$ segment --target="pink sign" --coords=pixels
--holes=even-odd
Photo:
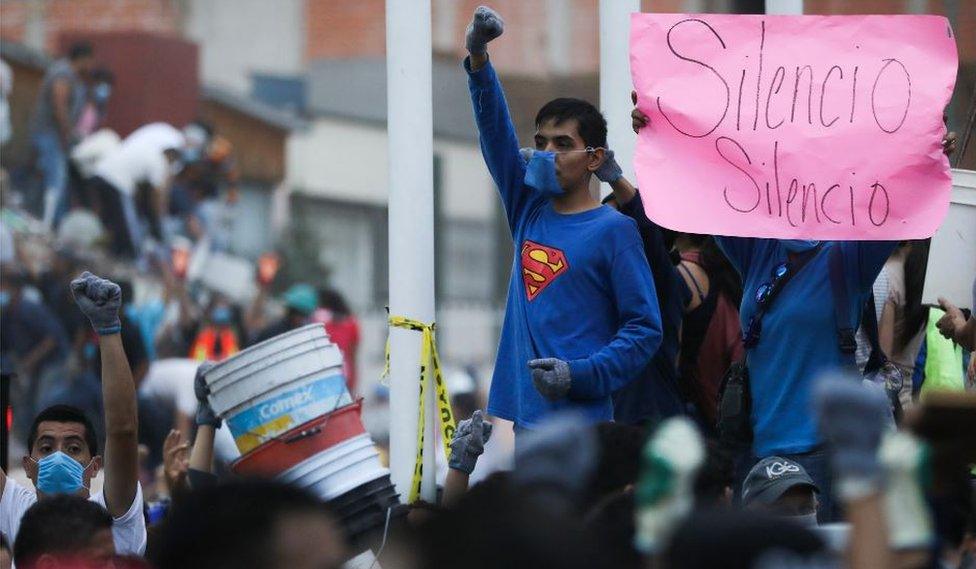
[[[685,232],[740,236],[834,240],[894,240],[930,237],[938,228],[948,209],[951,182],[948,159],[942,154],[943,112],[952,94],[957,68],[957,51],[948,20],[937,16],[777,16],[634,14],[631,21],[631,67],[640,109],[651,118],[638,139],[635,167],[647,215],[662,226]]]

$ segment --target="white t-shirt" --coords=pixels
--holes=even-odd
[[[127,195],[132,196],[138,183],[146,182],[157,188],[164,186],[169,174],[169,166],[164,151],[171,149],[179,149],[185,144],[182,133],[167,123],[153,123],[141,127],[126,137],[119,147],[105,155],[96,165],[93,173],[111,184],[117,189]]]
[[[143,496],[141,485],[137,485],[136,495],[129,509],[123,516],[114,519],[112,531],[117,555],[144,555],[147,542],[146,522],[143,512]],[[8,476],[0,503],[0,530],[8,539],[11,544],[15,541],[24,514],[37,500],[36,493]],[[89,499],[105,508],[104,492],[98,492]]]
[[[148,371],[139,388],[140,394],[155,399],[161,400],[173,406],[180,412],[191,417],[195,415],[198,403],[195,395],[194,386],[196,371],[201,362],[185,358],[170,358],[155,361],[149,367]]]

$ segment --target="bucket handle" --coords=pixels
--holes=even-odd
[[[298,442],[303,439],[311,437],[322,432],[323,428],[328,421],[328,418],[323,425],[304,430],[296,434],[286,438],[282,438],[281,441],[286,444],[290,444]]]

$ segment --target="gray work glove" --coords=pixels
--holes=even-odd
[[[86,270],[81,276],[70,283],[70,287],[75,300],[81,310],[90,321],[93,328],[100,335],[118,334],[121,330],[121,324],[119,316],[119,311],[121,307],[121,288],[116,283],[97,277]]]
[[[459,424],[450,443],[451,453],[449,464],[449,468],[463,472],[468,475],[472,473],[479,457],[484,451],[484,446],[490,438],[492,430],[492,424],[484,420],[484,413],[480,410],[476,410],[470,419],[463,420]]]
[[[527,363],[531,370],[533,383],[538,392],[550,401],[555,401],[564,397],[568,394],[572,383],[569,366],[567,362],[555,358],[534,359]]]
[[[479,6],[475,11],[473,18],[466,30],[465,41],[467,50],[470,54],[477,55],[485,54],[487,49],[487,43],[500,36],[504,30],[504,21],[495,11],[485,6]]]
[[[616,161],[614,151],[609,149],[605,149],[605,159],[599,168],[594,172],[597,178],[602,182],[610,184],[615,182],[623,176],[622,169]]]
[[[197,426],[207,425],[212,426],[215,430],[221,428],[222,420],[214,411],[211,406],[208,397],[210,390],[205,381],[204,376],[215,364],[211,361],[205,361],[198,366],[194,382],[194,390],[198,403],[198,407],[195,420]]]
[[[829,447],[833,475],[837,483],[838,494],[843,499],[853,499],[877,490],[881,481],[883,470],[877,454],[887,422],[888,402],[881,392],[864,387],[859,380],[846,377],[836,377],[823,379],[815,388],[815,401],[820,431]]]

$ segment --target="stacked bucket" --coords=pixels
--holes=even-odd
[[[356,544],[373,531],[382,529],[389,509],[400,504],[387,470],[383,467],[376,449],[361,420],[361,400],[353,401],[344,382],[342,353],[330,341],[321,324],[313,324],[280,335],[249,348],[210,369],[204,377],[210,391],[210,402],[215,412],[225,420],[242,455],[232,466],[234,472],[243,476],[270,477],[308,490],[329,502],[345,529],[351,543]]]

